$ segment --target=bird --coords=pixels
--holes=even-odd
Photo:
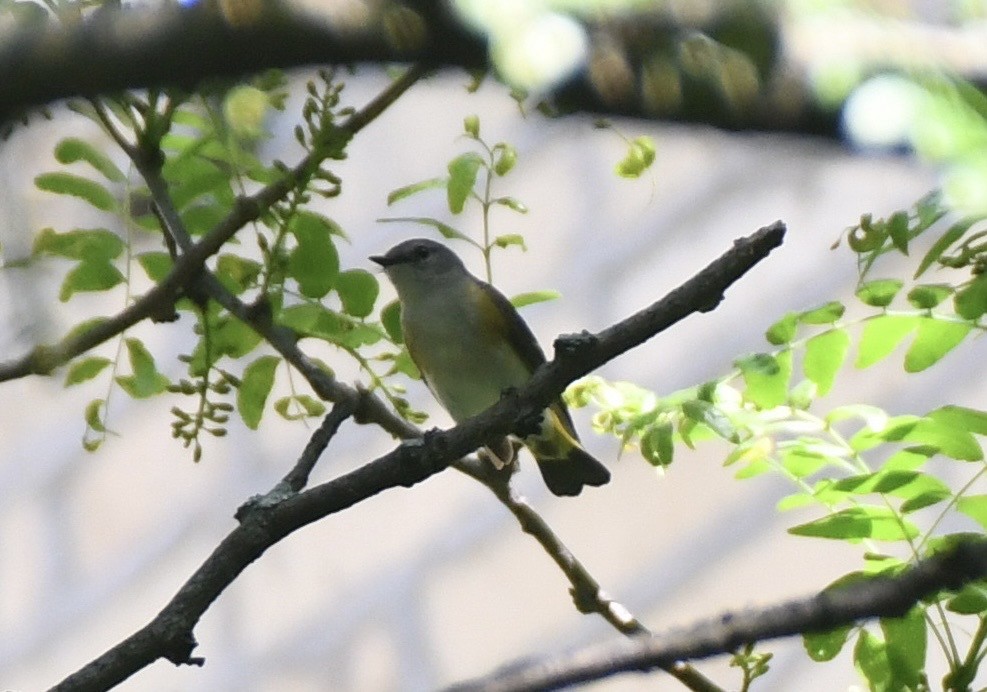
[[[397,292],[404,343],[428,388],[457,423],[476,415],[496,403],[505,391],[523,386],[546,358],[534,334],[509,300],[498,289],[471,274],[457,254],[443,244],[429,239],[415,238],[397,244],[382,255],[372,256],[368,259],[381,266]],[[543,411],[536,432],[520,439],[533,455],[548,489],[557,496],[577,496],[585,486],[602,486],[610,480],[609,469],[582,447],[569,412],[560,398]],[[516,446],[507,438],[486,445],[487,458],[499,469],[514,462]]]

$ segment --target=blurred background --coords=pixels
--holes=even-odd
[[[523,200],[530,213],[494,215],[495,232],[524,234],[527,246],[494,253],[494,281],[507,294],[556,288],[563,297],[522,311],[546,350],[559,333],[601,329],[664,295],[730,247],[733,240],[781,218],[790,228],[785,244],[730,290],[718,310],[689,319],[602,368],[599,374],[666,393],[723,374],[736,356],[768,349],[762,332],[784,312],[852,296],[857,271],[850,251],[830,247],[864,212],[882,216],[910,205],[950,175],[941,163],[916,157],[895,121],[895,89],[877,95],[878,114],[859,101],[873,85],[853,56],[852,31],[898,32],[917,53],[925,36],[982,51],[984,3],[966,2],[963,16],[941,10],[951,3],[887,2],[840,4],[837,14],[785,12],[781,26],[783,56],[807,76],[858,70],[840,94],[827,92],[835,129],[821,135],[723,131],[709,126],[612,119],[613,129],[596,129],[590,115],[551,119],[521,112],[506,88],[489,80],[473,95],[460,71],[443,72],[415,87],[351,143],[349,158],[333,169],[344,180],[342,197],[315,203],[351,236],[340,248],[343,267],[373,267],[365,258],[428,229],[376,221],[387,216],[449,217],[443,193],[423,194],[387,207],[388,191],[445,172],[446,161],[464,150],[462,118],[476,113],[487,142],[508,141],[518,149],[519,165],[497,191]],[[520,657],[540,656],[619,636],[602,619],[575,611],[562,573],[484,487],[450,469],[409,490],[394,489],[298,532],[271,549],[222,595],[195,629],[204,668],[176,667],[162,660],[120,685],[122,690],[427,690],[483,674]],[[208,441],[199,464],[168,435],[168,396],[137,402],[111,391],[107,419],[114,434],[95,454],[82,451],[85,405],[109,390],[104,378],[66,389],[58,372],[0,385],[0,689],[31,690],[49,687],[151,619],[234,525],[233,512],[251,495],[266,492],[293,464],[313,429],[267,413],[257,433],[233,424],[227,437]],[[785,528],[816,517],[811,510],[777,514],[774,504],[792,489],[774,475],[738,482],[722,464],[726,448],[708,445],[681,455],[663,476],[633,452],[619,455],[617,441],[592,434],[588,410],[575,416],[586,446],[614,471],[611,484],[570,499],[548,495],[528,456],[514,482],[609,594],[657,633],[718,613],[810,594],[859,564],[859,552],[842,543],[789,536]],[[30,254],[32,234],[49,225],[60,230],[113,223],[81,204],[35,190],[33,176],[57,168],[51,147],[68,134],[102,144],[104,136],[89,122],[57,106],[52,121],[36,121],[0,145],[0,241],[7,266],[0,274],[0,360],[19,356],[34,344],[56,339],[85,316],[119,311],[122,295],[83,295],[58,303],[59,267],[10,267]],[[983,382],[967,374],[983,362],[976,343],[960,348],[929,373],[904,377],[899,357],[847,376],[824,403],[872,402],[894,413],[921,413],[947,402],[984,407]],[[847,655],[829,666],[809,663],[798,639],[763,645],[776,656],[757,690],[835,690],[858,685]],[[313,483],[330,479],[388,451],[395,443],[377,430],[348,422],[332,442],[315,471]],[[309,74],[298,71],[285,115],[275,116],[261,154],[290,162],[298,156],[291,133]],[[181,323],[135,327],[165,372],[191,345]],[[649,134],[657,145],[656,164],[638,180],[621,179],[612,170],[627,148],[614,129],[630,138]],[[359,108],[389,82],[386,73],[361,66],[348,80],[343,100]],[[683,689],[677,681],[659,673],[616,677],[589,687],[602,690]],[[408,381],[408,399],[431,414],[427,426],[451,424],[421,383]],[[740,674],[719,657],[698,667],[727,689],[737,687]],[[342,354],[315,349],[347,382],[361,375]],[[457,247],[475,273],[482,273],[482,257],[464,245]],[[853,102],[863,123],[886,123],[891,133],[851,123]],[[987,63],[965,53],[971,76],[982,75]],[[479,217],[467,215],[457,226],[479,233]],[[929,45],[934,57],[961,55]],[[97,352],[113,357],[113,341]],[[381,305],[394,296],[386,285]]]

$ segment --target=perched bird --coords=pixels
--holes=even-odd
[[[369,258],[383,268],[399,295],[404,342],[431,392],[457,422],[478,414],[498,401],[504,391],[524,385],[545,357],[535,337],[508,299],[494,287],[470,274],[456,254],[442,244],[428,239],[413,239],[398,244],[382,255]],[[606,467],[582,448],[567,409],[560,399],[543,412],[540,431],[521,440],[534,455],[546,484],[554,495],[578,496],[584,485],[601,486],[611,477]],[[486,448],[498,468],[513,461],[514,448],[507,439]]]

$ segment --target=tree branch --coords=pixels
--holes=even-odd
[[[508,666],[493,675],[453,686],[448,692],[501,692],[550,690],[603,678],[622,672],[640,672],[664,667],[678,660],[691,660],[731,652],[748,643],[811,632],[822,632],[870,618],[903,616],[921,599],[947,589],[956,589],[987,574],[987,542],[971,541],[920,561],[910,569],[892,577],[878,577],[825,591],[814,596],[760,609],[725,614],[661,636],[620,641],[592,646],[549,660],[520,662]]]
[[[555,359],[539,368],[530,382],[481,414],[446,431],[431,430],[421,439],[404,443],[390,453],[336,479],[290,497],[273,506],[259,505],[243,514],[240,525],[227,536],[153,621],[58,684],[57,690],[89,690],[110,688],[162,656],[175,663],[202,663],[190,655],[196,645],[192,630],[204,611],[237,576],[272,545],[299,528],[396,486],[410,487],[444,469],[491,438],[505,435],[558,397],[569,383],[694,312],[709,309],[720,300],[725,290],[781,243],[786,229],[778,222],[736,242],[733,248],[666,297],[599,334],[558,341],[566,345]]]

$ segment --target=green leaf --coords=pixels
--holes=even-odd
[[[958,510],[969,517],[973,519],[987,530],[987,495],[966,495],[957,499],[956,505]]]
[[[259,262],[236,255],[230,254],[222,254],[217,259],[216,272],[217,276],[226,288],[237,295],[242,293],[256,284],[262,270],[262,266]]]
[[[519,234],[506,234],[495,237],[492,244],[502,248],[507,248],[513,246],[519,246],[523,251],[527,251],[527,247],[523,236]]]
[[[296,395],[298,396],[286,397],[277,400],[274,404],[274,408],[277,413],[287,420],[292,421],[301,420],[310,417],[322,415],[325,411],[324,405],[320,402],[307,395]],[[290,411],[293,407],[302,409],[298,412]]]
[[[615,169],[616,174],[625,178],[639,178],[653,163],[656,156],[656,147],[653,139],[648,136],[640,136],[628,143],[628,149],[624,158],[616,164]]]
[[[969,229],[973,222],[972,220],[964,220],[950,227],[933,245],[920,262],[914,276],[917,280],[933,263],[937,261],[948,248],[961,238]]]
[[[841,510],[816,520],[790,528],[788,532],[795,535],[816,537],[854,542],[864,539],[883,541],[897,541],[913,538],[919,535],[919,529],[911,523],[898,517],[893,510],[883,506],[866,506],[862,505]]]
[[[803,365],[804,375],[818,386],[818,395],[822,396],[829,392],[833,385],[837,373],[844,363],[850,344],[850,336],[844,329],[840,328],[826,331],[811,338],[807,341]]]
[[[857,298],[866,304],[875,307],[884,308],[891,304],[903,285],[903,281],[896,279],[879,279],[870,281],[858,287],[856,294]]]
[[[64,303],[73,295],[78,292],[105,291],[123,282],[125,278],[118,268],[107,260],[83,260],[68,272],[60,288],[59,299]]]
[[[832,461],[831,457],[800,448],[794,448],[783,451],[780,460],[783,468],[796,478],[804,478],[815,473]]]
[[[279,317],[279,323],[294,330],[300,335],[322,339],[347,348],[354,348],[375,343],[381,339],[383,335],[379,329],[369,324],[354,320],[316,304],[303,304],[285,308]]]
[[[737,430],[730,420],[718,407],[711,403],[703,400],[695,399],[683,402],[682,407],[683,414],[689,418],[708,427],[716,434],[724,439],[735,442],[739,442]]]
[[[394,300],[383,307],[381,311],[381,322],[387,334],[392,341],[397,344],[403,344],[403,337],[402,328],[400,320],[400,301]]]
[[[435,189],[447,186],[447,180],[444,178],[432,178],[427,180],[422,181],[393,190],[388,194],[387,201],[387,205],[389,206],[401,200],[423,191],[431,189]]]
[[[983,457],[983,452],[975,437],[969,431],[954,427],[948,422],[942,422],[927,417],[918,421],[914,427],[901,439],[905,441],[935,448],[941,453],[953,459],[964,461],[980,461]]]
[[[492,200],[492,203],[504,206],[520,214],[526,214],[529,210],[521,201],[509,196],[499,197]]]
[[[920,318],[916,336],[905,356],[905,371],[911,373],[920,372],[935,364],[960,343],[969,334],[973,327],[971,324],[954,322],[930,317]]]
[[[70,366],[65,378],[65,386],[69,386],[81,383],[92,379],[98,375],[102,370],[113,362],[109,359],[101,357],[92,356],[77,360]]]
[[[871,692],[892,692],[891,681],[892,676],[886,652],[884,643],[866,629],[861,629],[854,651],[854,661],[858,670],[867,681]]]
[[[475,139],[479,139],[480,129],[480,122],[478,116],[474,114],[464,117],[464,130],[466,134]]]
[[[436,219],[425,217],[400,217],[398,218],[378,218],[377,221],[383,223],[408,222],[429,226],[437,230],[445,239],[458,239],[473,243],[472,239],[467,235],[448,225]]]
[[[461,213],[469,196],[473,190],[479,168],[484,164],[483,159],[476,152],[467,152],[456,157],[447,165],[450,176],[447,182],[447,198],[450,211],[455,214]]]
[[[342,272],[338,275],[335,288],[339,295],[345,312],[350,315],[361,318],[366,317],[371,314],[379,292],[379,283],[373,275],[363,269],[354,269]]]
[[[894,247],[900,251],[903,255],[908,255],[908,244],[909,220],[907,212],[899,210],[892,214],[887,223],[889,236]]]
[[[938,423],[980,435],[987,435],[987,412],[956,405],[947,405],[928,413],[927,417]]]
[[[946,606],[947,610],[960,614],[969,615],[978,615],[987,611],[987,589],[985,589],[983,582],[976,582],[967,584],[953,597],[947,602]]]
[[[68,164],[80,161],[86,162],[110,181],[120,183],[125,181],[126,177],[110,158],[90,144],[78,138],[70,137],[61,140],[56,146],[54,152],[56,158],[60,163]]]
[[[213,361],[218,360],[221,356],[226,355],[232,358],[241,358],[249,353],[258,346],[263,338],[251,326],[235,317],[230,316],[222,319],[221,323],[214,330],[211,343]]]
[[[558,299],[562,297],[561,293],[557,291],[548,289],[539,291],[527,292],[515,295],[510,300],[514,307],[519,308],[534,304]]]
[[[500,143],[495,148],[496,153],[493,171],[499,176],[504,176],[515,167],[517,159],[517,153],[515,148],[505,143]]]
[[[908,301],[918,309],[929,310],[939,305],[954,292],[954,288],[946,284],[924,284],[913,287],[909,292],[907,296]]]
[[[312,298],[322,298],[332,289],[339,271],[339,256],[331,238],[332,234],[331,223],[320,215],[302,211],[292,218],[288,227],[297,240],[297,245],[289,255],[288,266],[288,274],[298,282],[300,291],[304,296]]]
[[[278,356],[260,356],[245,368],[237,394],[237,409],[247,427],[253,430],[258,428],[267,399],[273,386],[276,369],[281,360]]]
[[[774,356],[767,354],[756,354],[734,363],[740,370],[746,385],[744,397],[762,409],[769,409],[783,404],[787,401],[788,388],[792,367],[792,354],[789,349]]]
[[[849,441],[851,448],[857,452],[862,452],[886,442],[895,442],[903,440],[918,424],[921,419],[916,416],[905,415],[891,418],[880,428],[866,427],[853,435]]]
[[[673,426],[669,421],[662,421],[647,428],[641,436],[640,447],[642,456],[651,464],[658,467],[667,467],[673,460],[674,453]]]
[[[987,275],[981,274],[966,286],[957,292],[954,299],[954,304],[957,314],[967,320],[978,320],[987,310]]]
[[[159,282],[166,278],[173,266],[173,261],[168,253],[161,251],[149,251],[138,254],[136,257],[139,263],[149,278],[155,282]]]
[[[855,368],[867,368],[885,358],[910,334],[917,328],[919,319],[911,316],[893,315],[879,315],[865,321],[858,345],[858,350]]]
[[[916,690],[921,688],[926,657],[927,631],[923,607],[914,607],[906,616],[899,618],[881,618],[880,624],[885,640],[885,650],[892,678],[892,689],[903,690],[907,689]]]
[[[103,211],[114,211],[117,207],[116,200],[110,192],[100,184],[87,178],[64,172],[54,172],[38,175],[34,180],[36,187],[42,190],[58,194],[74,196],[84,200],[94,207]]]
[[[803,645],[808,655],[813,661],[820,662],[830,661],[840,653],[848,638],[854,626],[849,625],[826,632],[818,633],[808,633],[803,635]]]
[[[107,432],[104,421],[105,407],[105,399],[94,399],[87,404],[84,412],[84,416],[87,426],[94,431],[99,433],[103,433]]]
[[[32,250],[34,255],[46,254],[78,260],[101,260],[106,261],[118,257],[123,251],[125,246],[120,237],[104,228],[88,229],[77,229],[62,233],[56,233],[52,228],[45,228],[35,238]]]
[[[133,338],[129,338],[125,340],[132,372],[131,376],[117,376],[116,381],[130,396],[136,399],[148,398],[164,391],[171,382],[158,371],[153,357],[140,340]]]
[[[817,325],[832,324],[843,316],[846,307],[841,303],[836,301],[831,301],[817,308],[802,313],[797,317],[802,324]]]
[[[773,345],[780,346],[790,343],[795,336],[799,317],[799,313],[793,312],[789,312],[782,318],[770,326],[765,334],[767,341]]]

